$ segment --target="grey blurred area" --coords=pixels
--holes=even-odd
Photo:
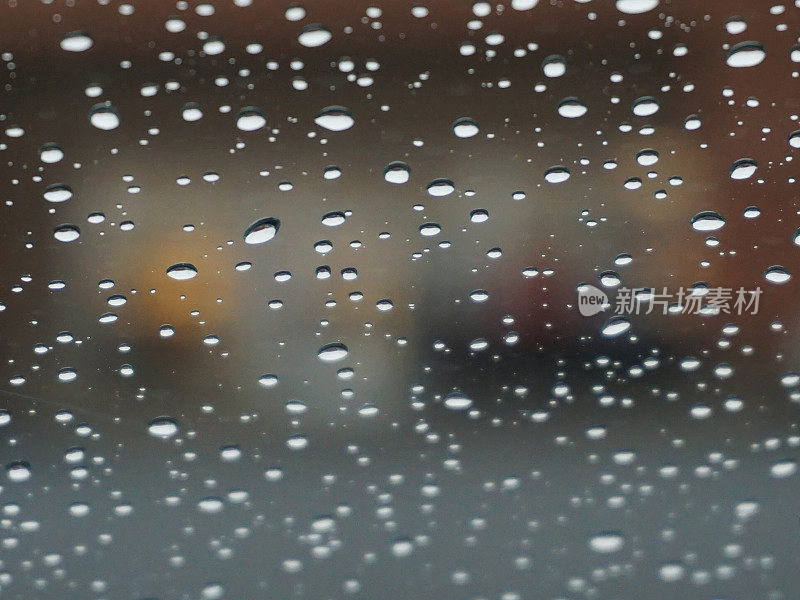
[[[12,0],[0,8],[3,89],[0,104],[0,241],[0,598],[183,600],[294,598],[530,600],[627,599],[790,600],[797,597],[800,535],[798,489],[798,287],[800,244],[796,157],[799,8],[792,4],[623,0],[616,2],[427,2],[302,2],[47,2]],[[602,335],[611,311],[584,318],[577,309],[577,290],[611,270],[626,288],[762,288],[757,314],[636,314],[624,336]],[[758,41],[767,53],[762,62],[742,69],[725,64],[730,49],[742,41]],[[281,220],[275,238],[258,246],[244,243],[246,227],[266,216]],[[347,130],[329,131],[316,119],[328,107],[344,107],[355,121]],[[726,225],[713,233],[693,230],[691,218],[705,210],[721,214]],[[119,126],[107,131],[92,125],[89,113],[106,102],[119,117]],[[258,108],[267,126],[249,132],[236,127],[240,109]],[[331,40],[308,48],[298,38],[312,24],[323,24]],[[383,171],[396,160],[411,168],[407,184],[387,183]],[[589,109],[579,119],[559,116],[558,103],[574,96]],[[745,157],[759,164],[752,178],[733,179],[730,166]],[[452,124],[465,116],[478,123],[478,135],[460,139]],[[70,32],[84,32],[92,46],[76,52],[62,47]],[[195,266],[196,278],[175,281],[166,270],[179,262]],[[328,343],[346,346],[346,357],[327,363],[317,355]],[[548,78],[542,64],[554,54],[563,58],[565,74]],[[639,117],[631,107],[645,96],[656,99],[658,111]],[[551,185],[543,175],[554,165],[570,170],[568,181]],[[66,223],[81,229],[76,241],[60,242],[53,232]],[[440,178],[453,183],[450,195],[432,196],[427,187]],[[776,264],[791,276],[779,285],[763,275]],[[66,202],[46,200],[57,183],[72,190]],[[54,163],[40,149],[52,142],[64,152]],[[471,401],[465,411],[447,407],[450,394]],[[659,153],[652,167],[636,162],[639,151]],[[197,104],[203,118],[187,122],[182,110]],[[346,217],[338,227],[322,223],[334,211]],[[434,236],[421,235],[426,223],[441,227]]]

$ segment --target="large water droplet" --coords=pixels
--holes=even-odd
[[[734,162],[730,171],[730,178],[737,180],[749,179],[756,171],[758,166],[756,162],[752,159],[746,158],[741,158]]]
[[[258,220],[251,224],[244,232],[244,241],[248,244],[261,244],[269,241],[274,238],[278,231],[280,226],[280,222],[277,218],[267,217]]]
[[[78,239],[80,236],[80,230],[77,226],[70,224],[62,224],[54,229],[54,238],[59,241],[64,242],[71,242]]]
[[[49,186],[46,189],[43,194],[43,198],[49,202],[56,203],[64,202],[73,197],[73,193],[70,187],[64,184],[54,184]]]
[[[320,126],[331,131],[337,132],[346,130],[350,128],[354,125],[355,121],[351,113],[347,108],[339,106],[331,106],[325,108],[319,112],[315,119],[315,123]]]
[[[173,418],[164,416],[151,420],[147,425],[147,430],[148,434],[154,437],[165,439],[171,438],[178,433],[179,427],[177,420]]]
[[[330,30],[321,24],[311,24],[304,27],[298,35],[298,42],[302,45],[309,48],[318,47],[326,43],[332,39],[332,34]]]
[[[727,52],[726,62],[728,66],[739,68],[755,66],[761,63],[767,55],[764,48],[760,43],[752,41],[745,41],[735,45]]]
[[[722,216],[715,212],[709,211],[703,211],[694,216],[691,220],[692,228],[697,231],[706,232],[715,231],[720,229],[725,225],[726,221]]]
[[[82,31],[74,31],[65,35],[60,42],[60,46],[63,50],[73,52],[82,52],[87,50],[93,46],[93,39],[86,33]]]
[[[453,182],[447,179],[436,179],[427,186],[427,191],[429,195],[436,197],[443,197],[452,193],[455,189]]]
[[[570,171],[564,167],[558,166],[553,166],[546,170],[544,174],[544,177],[547,182],[553,184],[558,184],[567,181],[570,177]]]
[[[471,407],[473,403],[472,399],[460,393],[456,392],[448,395],[444,398],[444,404],[446,408],[453,410],[465,410]]]
[[[39,152],[41,161],[49,164],[56,163],[63,159],[64,153],[62,149],[55,143],[49,143],[41,146]]]
[[[394,184],[403,184],[409,181],[411,169],[406,163],[399,161],[395,161],[386,166],[384,170],[384,179],[388,182]]]
[[[769,282],[775,284],[783,284],[789,281],[791,277],[791,273],[784,267],[779,265],[775,265],[768,268],[764,273],[764,278]]]
[[[591,536],[587,544],[591,550],[598,553],[608,554],[617,552],[622,549],[625,543],[625,539],[623,535],[615,532],[602,532]]]
[[[606,322],[601,330],[601,334],[605,337],[611,338],[621,335],[630,329],[631,325],[630,321],[624,317],[613,317]]]
[[[236,118],[236,125],[239,130],[246,131],[254,131],[263,128],[266,124],[266,119],[260,109],[253,107],[245,107],[240,110]]]
[[[7,478],[11,481],[17,483],[23,482],[31,479],[32,471],[30,466],[27,462],[21,461],[11,463],[6,466],[6,470]]]
[[[178,263],[171,266],[166,270],[166,274],[171,278],[180,281],[192,279],[198,274],[197,268],[193,265],[189,263]]]
[[[658,100],[656,98],[649,96],[638,98],[632,105],[632,112],[637,116],[649,116],[655,114],[660,108]]]
[[[569,118],[578,118],[586,114],[588,109],[585,103],[579,99],[574,97],[573,97],[563,99],[558,105],[557,110],[562,117]]]
[[[119,115],[114,107],[107,103],[100,103],[92,107],[89,114],[90,123],[95,127],[102,130],[111,130],[117,128],[120,124],[120,119]]]
[[[617,10],[626,14],[640,14],[652,10],[658,6],[660,0],[616,0],[615,3]]]
[[[467,117],[463,117],[456,120],[452,125],[452,129],[457,138],[466,138],[473,137],[479,133],[479,127],[476,121]]]
[[[348,354],[348,349],[343,343],[331,343],[320,348],[317,354],[319,359],[324,362],[335,362],[344,359]]]
[[[566,71],[566,61],[561,55],[550,55],[543,60],[541,67],[543,73],[546,77],[555,78],[563,76]]]

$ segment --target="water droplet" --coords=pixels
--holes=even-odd
[[[735,45],[727,52],[726,62],[728,66],[739,68],[755,66],[759,64],[765,59],[766,55],[765,49],[760,43],[752,41],[745,41]]]
[[[154,437],[165,439],[171,438],[177,434],[179,430],[178,422],[174,418],[163,416],[151,420],[147,425],[147,430],[148,434]]]
[[[414,548],[413,543],[411,540],[404,538],[395,541],[391,547],[391,551],[394,556],[400,558],[407,557],[412,553]]]
[[[429,195],[436,197],[443,197],[449,195],[455,190],[454,183],[447,179],[436,179],[427,186],[427,191]]]
[[[655,164],[659,161],[659,156],[658,152],[652,149],[645,149],[637,153],[636,159],[639,164],[643,166],[650,166]]]
[[[170,278],[181,281],[194,278],[198,273],[197,268],[193,265],[189,263],[177,263],[167,268],[166,273]]]
[[[6,466],[6,473],[9,480],[16,483],[20,483],[29,480],[33,474],[30,466],[27,462],[21,461],[11,463]]]
[[[778,265],[775,265],[768,268],[764,273],[764,277],[768,282],[776,284],[782,284],[788,282],[791,276],[790,272],[782,266]]]
[[[444,404],[446,408],[453,410],[465,410],[471,407],[473,403],[473,400],[462,394],[457,392],[447,395],[444,399]]]
[[[404,184],[409,180],[411,171],[409,166],[405,163],[398,161],[391,163],[384,168],[384,179],[388,182],[394,184]]]
[[[786,478],[794,475],[797,471],[797,463],[795,460],[787,459],[785,460],[777,461],[770,466],[770,475],[775,478]]]
[[[726,221],[722,216],[715,212],[709,211],[703,211],[694,216],[691,220],[692,228],[697,231],[706,232],[715,231],[720,229],[725,225]]]
[[[93,106],[89,113],[89,119],[91,124],[95,127],[102,130],[112,130],[116,128],[120,125],[120,118],[118,113],[114,107],[107,103],[101,103]]]
[[[64,152],[56,143],[49,143],[41,146],[39,152],[41,161],[50,164],[58,162],[64,158]]]
[[[441,228],[438,224],[434,223],[427,223],[419,226],[419,231],[422,236],[429,237],[437,235],[441,232]]]
[[[243,236],[245,243],[253,245],[267,242],[273,239],[279,230],[280,224],[280,220],[270,217],[266,217],[258,220],[251,224],[245,231]]]
[[[320,348],[317,355],[320,360],[324,362],[335,362],[344,359],[348,354],[348,349],[344,344],[338,343],[331,343]]]
[[[194,122],[200,120],[203,116],[203,112],[199,104],[192,102],[184,104],[181,110],[181,114],[183,119],[188,122]]]
[[[311,24],[304,27],[298,35],[298,42],[303,46],[310,48],[318,47],[323,45],[332,39],[332,34],[330,30],[321,24]]]
[[[225,50],[226,46],[222,39],[218,36],[210,36],[203,44],[203,52],[207,55],[212,56],[220,54]]]
[[[555,78],[563,76],[566,71],[566,61],[561,55],[550,55],[543,60],[541,68],[544,75],[550,78]]]
[[[741,158],[734,162],[730,170],[730,178],[737,180],[742,180],[750,178],[757,170],[757,163],[753,159],[745,158]]]
[[[747,27],[747,23],[742,17],[738,16],[733,16],[726,20],[725,25],[726,30],[729,34],[734,35],[740,34],[745,31]]]
[[[74,368],[66,367],[59,370],[57,374],[58,380],[66,383],[74,381],[77,377],[77,372]]]
[[[54,236],[56,240],[67,243],[77,240],[80,236],[80,230],[77,226],[69,224],[62,224],[54,229]]]
[[[560,166],[553,166],[546,170],[544,174],[544,177],[547,182],[553,184],[557,184],[565,182],[570,178],[570,171],[564,167]]]
[[[624,317],[613,317],[606,322],[601,330],[601,334],[605,337],[611,338],[621,335],[630,329],[631,325],[630,321]]]
[[[590,537],[588,544],[589,548],[594,552],[605,554],[615,553],[621,550],[625,544],[625,540],[624,536],[616,532],[601,532]]]
[[[236,125],[239,130],[246,131],[254,131],[263,128],[266,124],[266,119],[260,109],[253,107],[244,107],[238,113],[236,119]]]
[[[340,211],[336,211],[325,214],[322,218],[322,224],[331,227],[336,227],[341,225],[345,223],[346,217],[344,213]]]
[[[331,131],[338,132],[346,130],[350,128],[354,125],[355,121],[351,113],[347,108],[339,106],[331,106],[325,108],[319,112],[315,119],[315,123],[320,126]]]
[[[648,96],[637,99],[632,106],[632,112],[637,116],[649,116],[654,114],[658,111],[660,107],[657,99],[653,97]]]
[[[652,10],[658,6],[660,0],[616,0],[615,3],[617,10],[626,14],[640,14]]]
[[[49,202],[56,203],[64,202],[72,198],[73,194],[72,189],[68,186],[64,184],[54,184],[47,187],[43,194],[43,198]]]
[[[65,35],[60,42],[60,46],[63,50],[73,52],[82,52],[90,49],[93,45],[93,40],[88,34],[82,31],[74,31]]]
[[[475,136],[479,133],[479,127],[476,121],[467,117],[462,117],[455,121],[452,126],[453,133],[460,138],[467,138]]]
[[[586,114],[588,108],[584,102],[577,98],[573,97],[569,97],[562,100],[558,105],[557,110],[559,115],[566,118],[579,118]]]

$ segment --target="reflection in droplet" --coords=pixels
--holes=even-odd
[[[453,410],[465,410],[471,407],[473,403],[472,399],[460,393],[456,392],[448,395],[444,398],[444,404],[446,408]]]
[[[174,418],[163,416],[151,420],[147,425],[147,430],[148,434],[154,437],[165,439],[171,438],[177,434],[179,429],[178,422]]]
[[[60,47],[64,50],[72,52],[82,52],[87,50],[93,46],[93,39],[86,33],[82,31],[74,31],[65,35],[60,42]]]
[[[649,116],[655,114],[660,108],[658,100],[653,97],[648,96],[646,97],[641,97],[634,102],[632,106],[632,112],[637,116]]]
[[[50,202],[55,203],[65,202],[73,197],[73,193],[70,187],[64,184],[54,184],[47,187],[43,194],[44,199]]]
[[[467,138],[475,136],[479,133],[479,127],[477,122],[473,119],[466,117],[462,117],[455,121],[452,126],[453,133],[460,138]]]
[[[194,278],[198,273],[197,268],[193,265],[189,263],[177,263],[167,268],[166,273],[170,278],[181,281]]]
[[[614,553],[620,551],[623,547],[625,543],[625,539],[623,535],[615,532],[601,532],[590,537],[588,544],[590,549],[595,552],[605,554]]]
[[[585,103],[578,98],[570,97],[562,100],[558,105],[557,110],[559,115],[566,118],[578,118],[586,114],[588,109]]]
[[[455,189],[453,182],[447,179],[436,179],[427,186],[427,191],[429,195],[436,197],[443,197],[452,193]]]
[[[615,3],[617,10],[626,14],[640,14],[652,10],[658,6],[660,0],[616,0]]]
[[[764,48],[760,43],[751,41],[745,41],[735,45],[727,52],[726,62],[728,66],[739,68],[755,66],[759,64],[765,59],[766,55]]]
[[[96,104],[90,111],[89,116],[90,123],[95,127],[102,130],[111,130],[117,128],[120,124],[120,117],[114,107],[107,103]]]
[[[541,68],[544,75],[551,78],[555,78],[563,76],[566,71],[566,61],[561,55],[550,55],[543,60]]]
[[[348,354],[348,349],[344,344],[338,343],[331,343],[320,348],[317,355],[320,360],[324,362],[335,362],[344,359]]]
[[[332,34],[330,30],[321,24],[311,24],[304,27],[298,35],[298,42],[303,46],[310,48],[318,47],[325,44],[332,39]]]
[[[329,106],[319,112],[315,119],[315,123],[320,126],[331,131],[338,132],[346,130],[352,127],[355,123],[353,116],[347,108],[339,106]]]
[[[697,231],[706,232],[715,231],[720,229],[725,225],[726,221],[720,214],[710,211],[704,211],[695,215],[691,220],[692,228]]]
[[[49,143],[41,146],[39,152],[41,161],[49,164],[56,163],[63,159],[64,153],[62,149],[55,143]]]
[[[32,475],[32,470],[29,464],[23,461],[19,461],[11,463],[6,466],[6,473],[7,477],[11,482],[20,483],[29,480]]]
[[[553,166],[545,171],[544,177],[547,182],[553,184],[558,184],[567,181],[570,177],[570,171],[564,167],[558,166]]]
[[[791,276],[790,272],[784,267],[779,265],[775,265],[768,268],[764,273],[764,277],[768,282],[776,284],[782,284],[787,282],[790,280]]]
[[[409,181],[411,169],[405,162],[396,161],[387,165],[384,170],[384,178],[387,182],[395,184],[403,184]]]
[[[757,163],[753,159],[745,158],[741,158],[734,162],[730,170],[730,178],[737,180],[742,180],[750,178],[756,171],[758,167]]]
[[[54,229],[54,238],[61,242],[71,242],[77,240],[80,236],[80,230],[77,226],[70,224],[62,224]]]
[[[266,119],[260,109],[253,107],[245,107],[240,110],[236,118],[236,125],[239,130],[246,131],[254,131],[263,128],[266,124]]]
[[[245,243],[253,245],[267,242],[273,239],[279,230],[280,224],[280,220],[270,217],[266,217],[258,220],[251,224],[245,231],[243,236]]]
[[[600,331],[602,335],[609,338],[616,337],[624,333],[630,329],[631,325],[630,321],[624,317],[613,317],[607,321]]]

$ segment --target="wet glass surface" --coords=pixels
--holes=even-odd
[[[2,205],[0,209],[0,597],[65,599],[440,598],[477,600],[679,598],[790,600],[800,594],[800,503],[798,475],[800,209],[798,205],[800,10],[797,4],[639,0],[536,2],[305,2],[13,1],[0,7]]]

